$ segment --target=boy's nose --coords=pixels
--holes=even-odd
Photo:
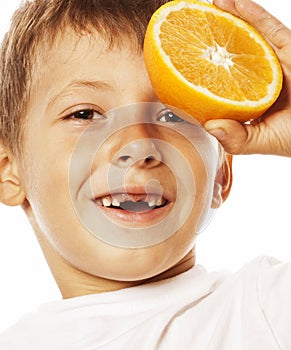
[[[155,167],[159,165],[162,159],[161,154],[157,148],[154,139],[148,138],[136,140],[129,143],[125,146],[114,156],[113,160],[113,164],[121,168],[125,168],[132,165],[138,166],[144,168],[150,168]]]

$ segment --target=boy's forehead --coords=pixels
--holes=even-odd
[[[94,80],[90,75],[92,71],[92,66],[87,66],[83,63],[94,60],[96,63],[96,68],[101,65],[111,65],[111,60],[116,58],[122,54],[131,59],[136,59],[143,62],[143,56],[135,44],[134,40],[126,36],[122,36],[113,44],[102,34],[97,31],[80,35],[75,32],[72,28],[67,27],[65,31],[60,31],[52,44],[44,39],[39,45],[38,51],[35,57],[34,64],[32,70],[32,87],[44,82],[43,79],[45,75],[56,83],[54,73],[58,68],[65,73],[75,64],[79,68],[74,73],[75,77],[80,76],[80,80],[85,80],[83,78],[88,71],[88,81]],[[72,85],[77,85],[72,78]]]
[[[44,38],[40,44],[39,54],[42,59],[51,60],[57,59],[66,62],[79,56],[81,59],[83,55],[88,55],[88,50],[94,49],[96,53],[99,49],[100,55],[105,55],[111,53],[117,53],[120,51],[127,51],[132,55],[136,55],[140,56],[142,52],[137,44],[134,36],[123,34],[116,36],[114,42],[113,42],[107,37],[96,29],[89,32],[85,32],[81,34],[77,33],[74,29],[68,26],[63,30],[59,31],[52,42],[49,41]]]
[[[112,61],[118,62],[118,58],[122,56],[126,59],[140,62],[141,69],[144,70],[144,65],[142,53],[137,48],[134,42],[130,37],[122,36],[112,45],[105,36],[97,31],[80,35],[75,32],[72,28],[68,27],[65,31],[59,32],[52,44],[44,40],[40,45],[35,61],[32,73],[32,90],[39,90],[39,85],[43,85],[47,82],[47,88],[50,89],[60,84],[60,94],[66,85],[70,91],[71,87],[73,90],[84,87],[109,89],[110,85],[110,77],[105,77],[106,68],[110,68],[109,73],[112,73],[113,68],[118,72],[118,67],[112,65]],[[68,81],[61,82],[66,77]],[[92,76],[96,72],[97,76]]]

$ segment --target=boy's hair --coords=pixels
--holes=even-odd
[[[0,54],[0,140],[14,152],[21,152],[22,132],[29,101],[34,67],[37,58],[41,53],[53,45],[54,40],[66,27],[70,27],[79,35],[98,32],[107,40],[109,45],[114,45],[117,40],[125,36],[130,36],[137,45],[137,51],[142,52],[143,41],[146,28],[149,20],[154,11],[169,0],[35,0],[24,2],[13,16],[11,26],[2,43]]]

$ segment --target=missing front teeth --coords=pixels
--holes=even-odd
[[[115,209],[121,209],[131,211],[147,211],[153,209],[162,207],[166,205],[168,200],[155,194],[145,195],[147,194],[137,195],[130,195],[137,197],[143,197],[138,199],[134,200],[127,194],[116,194],[111,196],[103,196],[105,197],[95,199],[96,203],[101,206],[110,208]]]
[[[133,211],[138,212],[147,211],[152,209],[155,207],[150,207],[148,203],[148,202],[141,201],[135,202],[130,201],[126,201],[122,203],[121,202],[120,207],[124,210],[129,211]]]
[[[135,202],[131,201],[125,201],[118,206],[114,206],[113,203],[111,204],[110,208],[115,209],[122,209],[127,211],[138,212],[143,212],[158,208],[162,207],[166,204],[163,204],[159,206],[150,206],[148,202],[142,201]]]

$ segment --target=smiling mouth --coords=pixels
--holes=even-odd
[[[119,193],[115,193],[117,194],[112,194],[97,198],[95,200],[97,205],[105,208],[125,211],[129,212],[140,213],[149,212],[147,211],[156,210],[162,208],[168,205],[169,201],[164,197],[158,194],[141,194]]]

